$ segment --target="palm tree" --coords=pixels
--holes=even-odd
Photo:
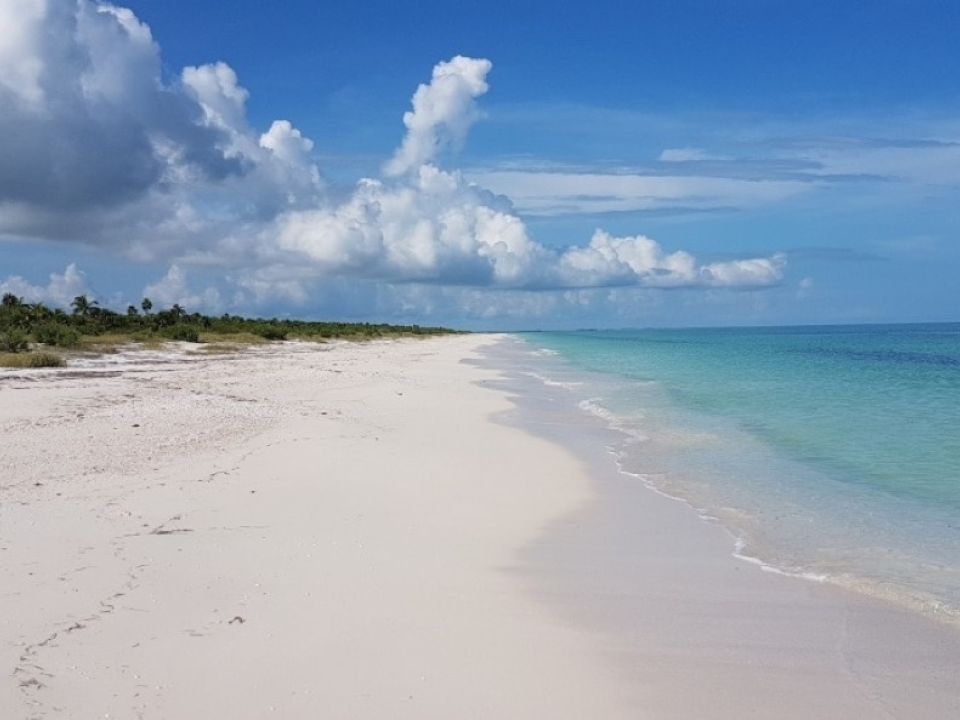
[[[26,305],[24,306],[30,315],[32,323],[39,323],[49,319],[55,314],[42,303],[38,302],[31,305]]]
[[[75,297],[71,304],[73,310],[73,314],[84,318],[89,315],[92,305],[86,295],[80,295]]]
[[[176,303],[172,305],[171,309],[176,319],[178,319],[182,317],[186,314],[184,308]]]
[[[23,302],[21,298],[12,293],[8,292],[3,294],[2,299],[2,306],[5,307],[12,308],[20,306]]]
[[[86,295],[81,295],[75,297],[71,304],[73,311],[73,315],[81,318],[81,320],[86,321],[92,317],[99,315],[100,311],[98,300],[89,300]]]
[[[138,316],[138,312],[137,308],[133,305],[129,305],[127,309],[127,316],[132,318]]]
[[[144,297],[141,303],[141,307],[145,315],[149,314],[150,310],[152,309],[153,305],[152,301],[148,298]]]

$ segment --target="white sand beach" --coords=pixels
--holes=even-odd
[[[5,371],[0,380],[0,718],[657,718],[951,718],[960,715],[960,643],[954,631],[848,592],[765,572],[731,557],[728,537],[686,508],[635,483],[601,478],[601,461],[498,419],[515,406],[489,363],[465,362],[498,340],[495,336],[473,335],[421,340],[325,345],[283,342],[231,355],[130,355],[65,370]]]

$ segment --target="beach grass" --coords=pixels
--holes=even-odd
[[[237,346],[260,345],[264,344],[269,341],[262,336],[251,332],[239,332],[227,333],[204,331],[199,333],[199,342],[204,344]]]
[[[32,368],[49,368],[62,367],[66,364],[64,358],[60,355],[54,353],[43,351],[29,351],[31,352],[0,353],[0,367],[29,369]]]
[[[138,342],[136,335],[116,333],[105,333],[97,335],[80,335],[76,343],[70,347],[73,349],[101,354],[115,353],[125,346]]]

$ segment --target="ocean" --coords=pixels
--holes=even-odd
[[[764,569],[852,587],[955,623],[960,623],[960,324],[542,332],[520,334],[530,358],[526,373],[555,388],[563,388],[571,404],[597,416],[618,432],[611,448],[622,471],[661,492],[688,503],[708,521],[720,522],[731,532],[733,552]]]

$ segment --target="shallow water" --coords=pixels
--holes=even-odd
[[[960,324],[926,325],[539,333],[523,334],[530,378],[566,390],[571,404],[601,417],[621,433],[614,449],[623,470],[723,522],[738,539],[739,553],[778,571],[815,576],[877,594],[952,621],[960,621]]]

